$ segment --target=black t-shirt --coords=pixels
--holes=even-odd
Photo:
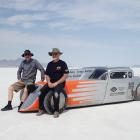
[[[45,74],[49,76],[50,77],[50,81],[53,83],[57,81],[62,78],[64,74],[68,74],[69,72],[67,65],[64,61],[60,60],[58,62],[54,62],[52,61],[48,63]],[[65,82],[64,83],[65,85]]]

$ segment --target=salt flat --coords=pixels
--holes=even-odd
[[[116,140],[120,139],[127,140],[140,140],[140,101],[131,102],[119,104],[106,105],[100,106],[69,110],[62,114],[58,119],[54,119],[51,115],[44,115],[39,117],[35,116],[35,113],[22,114],[17,112],[17,108],[13,108],[15,109],[13,111],[3,112],[0,111],[0,140],[58,140]],[[16,80],[16,68],[0,68],[0,108],[4,106],[7,102],[7,90],[8,86]],[[18,106],[19,102],[19,95],[15,94],[13,105],[14,107]],[[39,75],[38,78],[39,80]]]

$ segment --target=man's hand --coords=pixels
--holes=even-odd
[[[56,82],[51,85],[54,87],[55,87],[59,84]]]
[[[41,81],[37,81],[40,82],[44,82],[44,80],[39,80]]]
[[[42,79],[39,81],[44,82],[45,79]]]
[[[49,88],[53,88],[57,86],[59,84],[57,82],[53,83],[49,82],[48,83]]]
[[[49,88],[53,88],[52,83],[50,82],[48,82],[48,86]]]

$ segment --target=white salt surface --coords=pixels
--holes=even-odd
[[[87,108],[75,109],[69,110],[62,114],[59,118],[55,119],[49,115],[44,115],[39,117],[35,116],[35,113],[22,114],[17,112],[17,108],[14,108],[14,110],[6,112],[0,112],[0,140],[121,140],[119,139],[128,140],[140,140],[140,101],[135,102],[131,102],[119,104],[106,105]],[[4,106],[7,102],[7,90],[8,86],[16,80],[16,70],[18,69],[12,68],[0,68],[0,108]],[[14,98],[13,105],[14,107],[18,106],[19,102],[19,97],[17,92]]]

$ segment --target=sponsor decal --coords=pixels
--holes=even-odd
[[[116,92],[117,90],[117,88],[116,87],[112,87],[110,90],[113,92]]]
[[[118,87],[119,91],[124,91],[125,89],[125,87]]]
[[[126,93],[124,92],[113,92],[109,95],[112,96],[124,95]]]
[[[83,74],[88,76],[86,77],[90,77],[88,75],[92,74],[92,73],[94,69],[92,68],[90,69],[69,69],[69,79],[75,79],[80,78]]]
[[[113,87],[109,90],[113,91],[110,93],[110,96],[114,96],[123,95],[126,93],[124,92],[123,92],[125,88],[126,87],[118,87],[118,89],[115,87]],[[117,90],[118,92],[116,92]],[[120,91],[118,91],[118,90],[119,90]]]

